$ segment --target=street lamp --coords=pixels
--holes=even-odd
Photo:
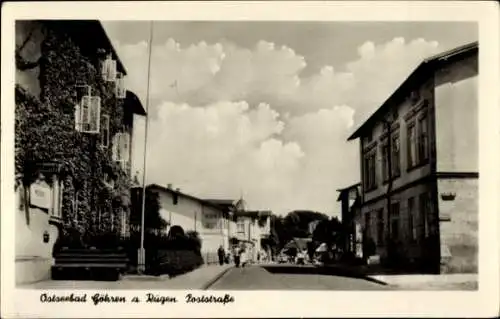
[[[141,217],[141,230],[140,247],[138,253],[138,272],[141,274],[145,272],[145,250],[144,246],[145,226],[145,212],[146,190],[146,158],[147,148],[148,126],[148,120],[149,116],[145,116],[145,121],[144,145],[143,156],[143,177]],[[150,89],[151,58],[153,35],[153,21],[151,21],[150,30],[149,46],[148,69],[147,91],[146,100],[146,114],[148,114]]]

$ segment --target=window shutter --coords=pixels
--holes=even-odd
[[[130,147],[130,135],[127,133],[123,133],[123,159],[126,163],[127,162],[129,161]]]
[[[75,130],[79,132],[82,131],[81,122],[81,117],[80,119],[81,113],[81,109],[79,104],[77,104],[76,106],[75,104],[74,116]]]
[[[106,58],[103,62],[102,60],[101,71],[102,79],[106,81],[107,79],[108,68],[108,64],[109,58]]]
[[[95,134],[99,133],[100,129],[100,115],[101,101],[100,97],[96,96],[92,96],[90,97],[89,98],[88,121],[88,126],[87,133],[91,133]]]
[[[118,133],[113,136],[112,145],[112,160],[116,162],[117,161],[119,161],[119,134],[121,133]]]
[[[79,116],[81,131],[84,132],[88,132],[90,129],[90,113],[89,115],[90,107],[90,96],[83,96],[81,101],[80,108],[80,118]]]
[[[116,67],[116,61],[112,59],[111,55],[108,55],[106,59],[103,61],[102,70],[102,76],[104,81],[109,81],[107,82],[115,81],[117,72]]]
[[[107,81],[111,82],[116,80],[117,73],[116,62],[115,60],[110,60],[109,67],[109,69],[107,77]]]
[[[126,97],[126,92],[125,88],[124,77],[122,73],[121,72],[117,72],[115,86],[115,91],[116,97],[122,99]]]

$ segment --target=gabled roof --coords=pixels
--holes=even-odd
[[[431,76],[435,70],[455,61],[460,60],[478,53],[478,42],[473,42],[436,55],[435,55],[423,60],[406,79],[380,107],[348,138],[348,141],[353,140],[361,136],[362,132],[369,128],[387,112],[394,105],[406,97],[408,91],[413,87],[421,83]]]
[[[124,103],[124,107],[126,111],[129,111],[135,114],[140,115],[146,116],[147,115],[145,110],[140,100],[135,93],[132,92],[127,90],[126,93],[126,97]]]
[[[234,200],[226,199],[204,199],[204,200],[218,205],[222,205],[227,206],[236,204]]]
[[[149,189],[155,189],[164,192],[190,199],[194,201],[196,201],[204,205],[212,207],[217,209],[222,210],[225,208],[221,206],[199,198],[189,194],[184,193],[178,190],[170,188],[157,184],[151,184],[146,187]]]
[[[67,33],[80,49],[81,53],[89,58],[95,58],[99,49],[104,49],[111,54],[113,58],[117,61],[117,70],[126,76],[127,73],[125,68],[118,56],[109,38],[100,21],[96,20],[39,20],[39,21],[56,29],[60,32]]]

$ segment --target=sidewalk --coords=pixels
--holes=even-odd
[[[390,286],[395,289],[402,290],[478,290],[478,274],[431,274],[409,273],[401,273],[401,271],[384,267],[380,265],[355,265],[331,264],[325,266],[331,273],[345,276],[361,278]]]
[[[204,265],[188,273],[173,278],[169,278],[167,275],[157,277],[149,276],[142,276],[134,275],[124,276],[121,281],[124,282],[132,282],[135,284],[151,286],[145,283],[154,282],[155,287],[159,283],[163,289],[194,289],[205,290],[232,268],[232,265]]]
[[[384,282],[392,286],[397,289],[412,290],[478,290],[478,274],[442,274],[438,275],[416,274],[411,274],[409,275],[371,275],[369,277],[378,281]]]
[[[18,288],[25,289],[108,289],[139,290],[170,289],[174,290],[178,289],[195,290],[205,290],[214,282],[232,268],[232,265],[204,265],[190,272],[170,279],[168,276],[149,276],[129,275],[123,276],[121,280],[117,281],[81,281],[65,280],[57,281],[51,280],[43,281],[31,284],[17,286]]]

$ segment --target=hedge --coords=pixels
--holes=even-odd
[[[174,237],[170,236],[160,236],[150,233],[145,234],[144,242],[146,253],[146,259],[147,273],[155,275],[167,274],[172,275],[176,275],[190,271],[198,267],[204,263],[200,252],[201,246],[201,242],[197,235],[189,232],[187,234]],[[140,243],[140,235],[134,232],[129,239],[123,242],[125,248],[128,253],[128,257],[132,265],[137,265],[137,255]]]

